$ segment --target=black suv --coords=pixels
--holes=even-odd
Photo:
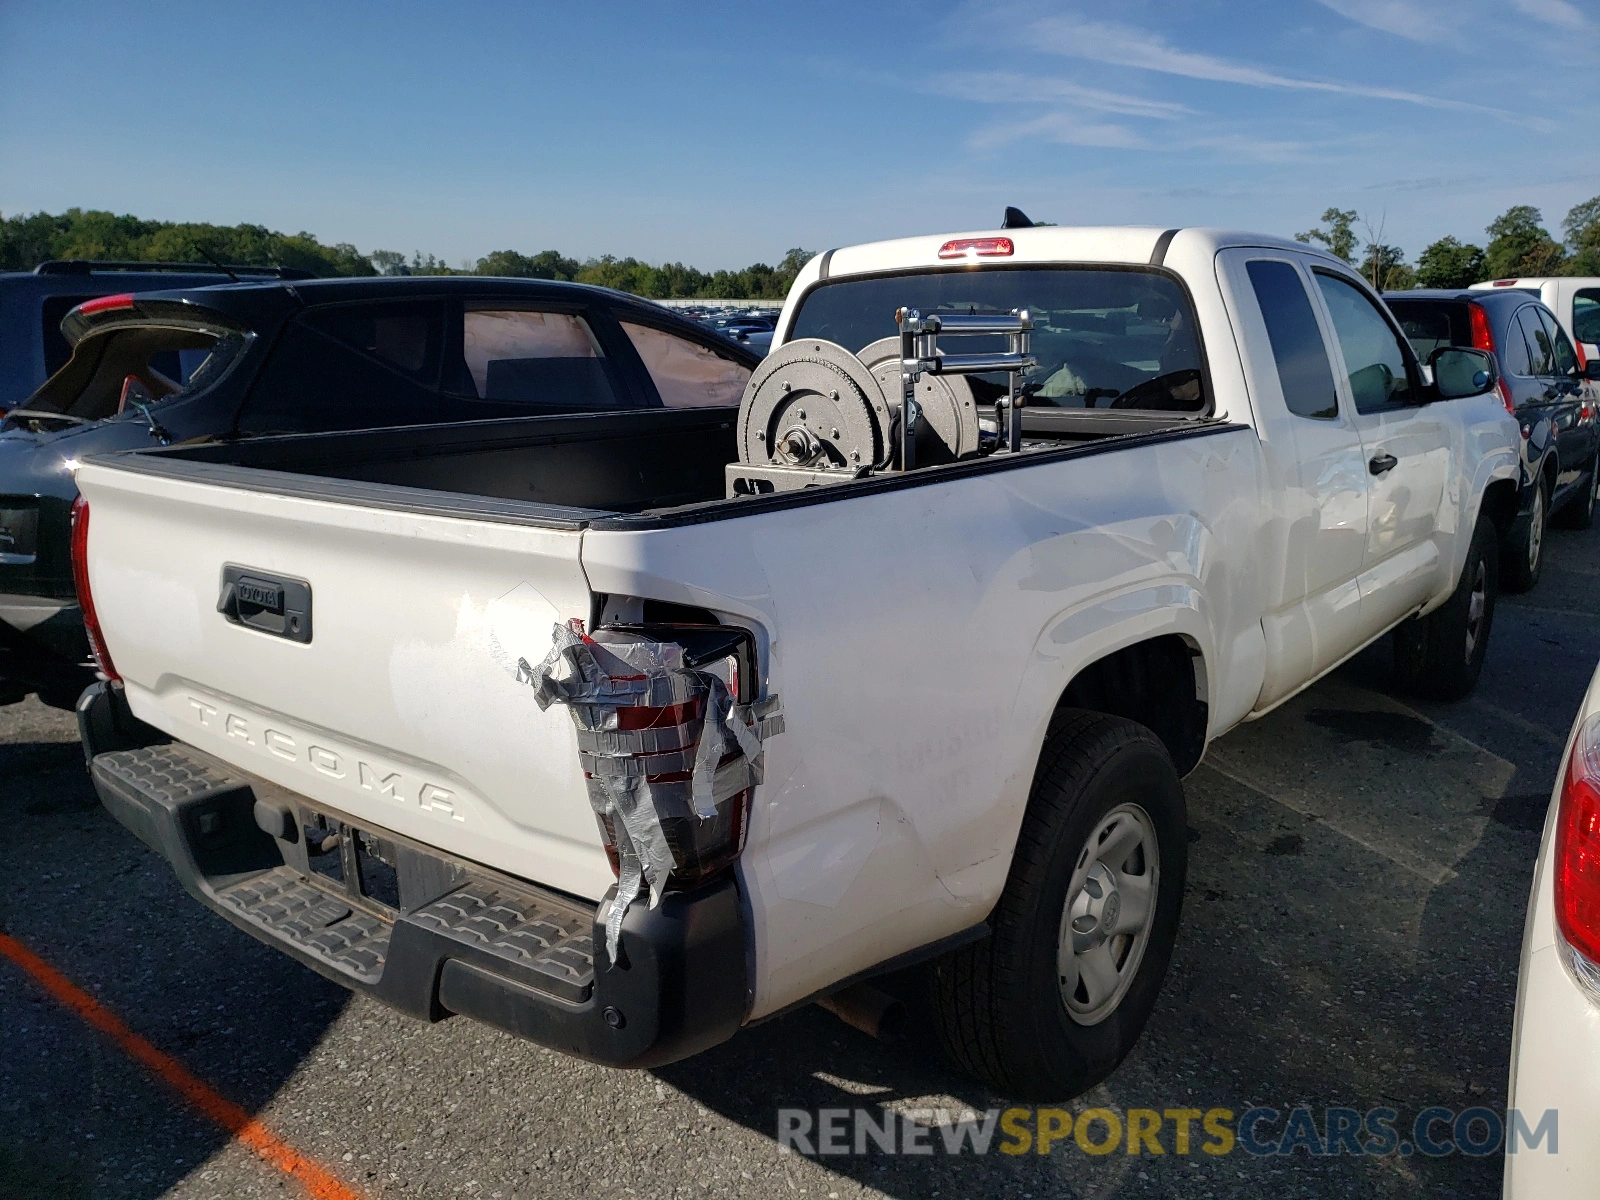
[[[759,356],[664,308],[606,289],[548,281],[470,277],[405,277],[237,284],[100,297],[71,310],[62,325],[72,356],[29,400],[0,420],[0,704],[37,692],[45,702],[69,708],[93,676],[74,592],[70,560],[70,510],[76,494],[71,464],[89,454],[177,442],[637,408],[736,406]]]
[[[1581,367],[1572,342],[1551,311],[1529,293],[1423,289],[1386,294],[1385,299],[1422,361],[1439,346],[1471,346],[1497,353],[1500,369],[1499,388],[1508,408],[1520,423],[1522,436],[1522,485],[1519,515],[1506,532],[1500,554],[1502,585],[1510,591],[1525,591],[1536,585],[1542,566],[1545,527],[1549,520],[1573,529],[1592,525],[1600,476],[1600,426],[1592,380],[1600,376],[1600,362]]]
[[[85,301],[112,294],[210,285],[236,277],[310,278],[310,273],[293,269],[177,263],[54,260],[43,263],[30,272],[0,272],[0,413],[23,402],[70,357],[71,347],[60,331],[61,321],[70,310]]]

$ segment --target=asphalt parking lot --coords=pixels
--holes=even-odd
[[[0,960],[0,1197],[513,1196],[1257,1196],[1498,1196],[1501,1156],[1260,1158],[1242,1153],[1086,1156],[1068,1142],[1051,1154],[808,1158],[778,1150],[778,1108],[887,1107],[911,1123],[1005,1104],[947,1066],[920,1022],[901,1044],[880,1045],[814,1007],[755,1028],[700,1058],[647,1073],[587,1066],[461,1019],[429,1027],[348,994],[208,914],[184,894],[165,865],[101,811],[86,778],[72,717],[29,702],[0,710],[0,930],[41,957],[145,1039],[337,1182],[307,1183],[221,1128],[11,962]],[[1600,649],[1600,533],[1551,533],[1544,581],[1528,597],[1502,598],[1484,675],[1474,698],[1451,706],[1403,703],[1387,691],[1388,645],[1376,647],[1272,716],[1223,738],[1188,782],[1192,847],[1184,928],[1164,994],[1138,1049],[1109,1082],[1071,1108],[1394,1107],[1405,1121],[1426,1106],[1503,1108],[1518,952],[1532,863],[1562,743]]]

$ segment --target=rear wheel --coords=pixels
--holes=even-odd
[[[1186,813],[1182,787],[1167,750],[1149,729],[1122,718],[1065,709],[1054,718],[1041,757],[1005,891],[991,916],[991,936],[943,957],[934,968],[934,1010],[944,1044],[957,1062],[1007,1096],[1034,1101],[1061,1100],[1080,1094],[1109,1075],[1133,1047],[1153,1008],[1176,940],[1186,868]]]
[[[1581,492],[1567,503],[1556,516],[1553,523],[1565,529],[1587,530],[1593,526],[1598,494],[1600,490],[1600,452],[1595,457],[1591,459]]]
[[[1491,632],[1497,595],[1497,547],[1492,524],[1485,518],[1479,519],[1457,587],[1447,601],[1432,613],[1403,623],[1394,633],[1395,678],[1405,690],[1436,700],[1455,700],[1470,694],[1479,676]]]
[[[1541,478],[1534,490],[1530,511],[1526,518],[1520,518],[1513,524],[1511,533],[1501,549],[1500,584],[1509,592],[1519,593],[1530,590],[1537,584],[1542,568],[1542,553],[1548,517],[1549,497],[1548,488]]]

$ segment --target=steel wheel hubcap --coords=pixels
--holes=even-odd
[[[1465,658],[1468,663],[1472,661],[1480,637],[1483,621],[1487,606],[1487,573],[1485,563],[1480,558],[1475,565],[1472,588],[1469,598],[1466,626]]]
[[[1080,1025],[1094,1025],[1114,1012],[1138,971],[1154,920],[1159,884],[1159,847],[1152,820],[1143,808],[1132,803],[1118,806],[1105,816],[1081,850],[1068,890],[1058,934],[1057,971],[1060,995],[1070,1017]]]

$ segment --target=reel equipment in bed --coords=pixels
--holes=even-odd
[[[901,335],[876,341],[855,354],[823,339],[796,339],[776,349],[751,376],[742,399],[737,432],[740,461],[726,467],[729,497],[798,489],[888,471],[904,471],[958,461],[993,451],[1002,440],[1010,453],[1021,449],[1021,377],[1035,364],[1028,347],[1032,322],[1026,309],[1008,314],[936,314],[923,318],[915,310],[901,309],[896,315]],[[995,407],[994,434],[982,427],[978,403],[964,374],[1008,371],[1010,389]],[[936,344],[940,335],[1007,335],[1008,352],[997,354],[948,354]]]

